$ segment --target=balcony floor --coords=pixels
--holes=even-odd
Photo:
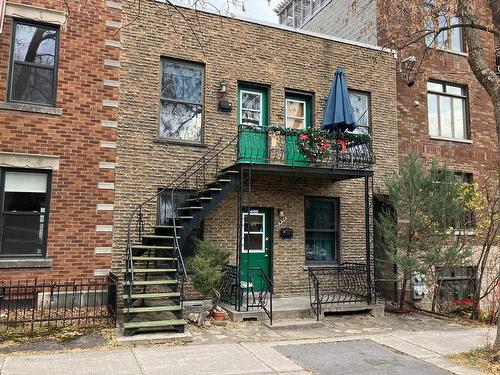
[[[241,162],[225,169],[238,169],[242,168],[245,172],[250,170],[254,173],[264,175],[287,176],[311,178],[330,179],[334,181],[339,181],[373,176],[373,171],[366,169],[358,169],[336,168],[323,165],[315,166],[297,166],[282,164],[258,163],[253,163]]]

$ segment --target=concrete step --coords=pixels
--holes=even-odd
[[[180,293],[178,292],[167,292],[163,293],[142,293],[144,294],[138,293],[132,294],[131,297],[133,299],[146,299],[163,298],[180,297]],[[122,295],[123,299],[127,299],[129,295]]]
[[[143,286],[162,285],[175,285],[179,282],[176,280],[146,280],[148,281],[140,280],[136,280],[138,281],[134,281],[134,286]],[[126,281],[125,285],[130,285],[130,281]]]

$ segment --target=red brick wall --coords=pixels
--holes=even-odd
[[[415,83],[411,88],[399,75],[397,82],[397,90],[399,155],[403,156],[413,152],[422,156],[426,163],[433,159],[448,164],[454,171],[473,173],[475,180],[479,179],[493,169],[498,158],[495,131],[495,122],[493,112],[493,106],[487,93],[475,78],[469,67],[466,54],[459,54],[434,50],[422,63],[420,67],[421,72],[416,76]],[[473,143],[463,143],[432,139],[429,135],[428,124],[426,85],[428,79],[439,80],[466,86],[468,90],[469,102],[469,119],[470,139]],[[482,33],[485,54],[491,67],[495,68],[495,42],[492,34]],[[425,50],[424,41],[400,51],[399,60],[412,55],[417,56],[417,65],[421,61]],[[484,24],[491,24],[492,20],[491,10],[487,0],[480,0],[476,2],[478,9],[478,15]],[[379,45],[383,45],[385,41],[383,23],[379,30]],[[381,7],[379,2],[378,15],[385,19],[388,10]],[[397,28],[397,23],[391,22],[391,28]]]
[[[101,121],[116,121],[117,108],[105,106],[103,100],[118,101],[118,88],[102,84],[104,80],[119,80],[118,67],[105,66],[104,59],[119,61],[119,45],[110,45],[106,40],[120,41],[116,24],[110,27],[110,21],[120,22],[121,10],[108,5],[100,0],[81,8],[79,2],[70,2],[70,12],[66,25],[61,26],[60,35],[57,98],[56,107],[62,110],[62,115],[48,115],[30,112],[0,109],[0,151],[33,154],[53,155],[61,157],[59,170],[53,172],[50,203],[50,215],[48,227],[47,258],[53,261],[53,267],[42,269],[0,269],[0,279],[18,279],[30,277],[64,278],[93,276],[96,269],[110,269],[111,254],[95,254],[95,247],[112,247],[112,232],[96,232],[96,225],[112,225],[112,211],[97,211],[97,204],[113,204],[114,190],[98,189],[98,182],[114,183],[114,169],[100,169],[99,162],[115,162],[115,149],[101,146],[102,141],[115,143],[116,129],[108,126],[102,126]],[[5,102],[6,96],[9,58],[11,45],[12,17],[6,17],[4,30],[0,37],[0,102]],[[62,1],[40,1],[22,1],[27,5],[49,8],[66,11]]]

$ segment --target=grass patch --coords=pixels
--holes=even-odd
[[[476,349],[469,352],[462,353],[451,355],[448,357],[462,365],[476,368],[486,373],[493,374],[500,374],[500,362],[496,362],[493,358],[499,353],[495,351],[492,346],[487,346],[487,347]]]

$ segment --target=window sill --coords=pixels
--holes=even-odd
[[[52,268],[53,263],[51,259],[0,259],[0,269],[7,269],[28,268]]]
[[[430,139],[444,141],[454,142],[459,143],[472,144],[473,142],[472,140],[468,139],[459,139],[451,138],[436,136],[430,136]]]
[[[180,140],[170,139],[157,138],[153,140],[153,142],[163,144],[181,145],[186,146],[203,148],[207,148],[207,144],[201,143]]]
[[[307,270],[311,267],[318,268],[327,268],[335,266],[339,266],[337,262],[330,262],[328,263],[306,263],[306,264],[303,268],[304,271],[309,271]]]
[[[455,55],[464,57],[468,57],[468,53],[466,52],[457,51],[449,49],[441,48],[435,48],[436,51],[438,51],[453,54]]]
[[[32,104],[17,103],[11,102],[0,102],[0,109],[18,111],[36,113],[44,114],[61,116],[63,114],[63,110],[60,108],[51,107]]]

